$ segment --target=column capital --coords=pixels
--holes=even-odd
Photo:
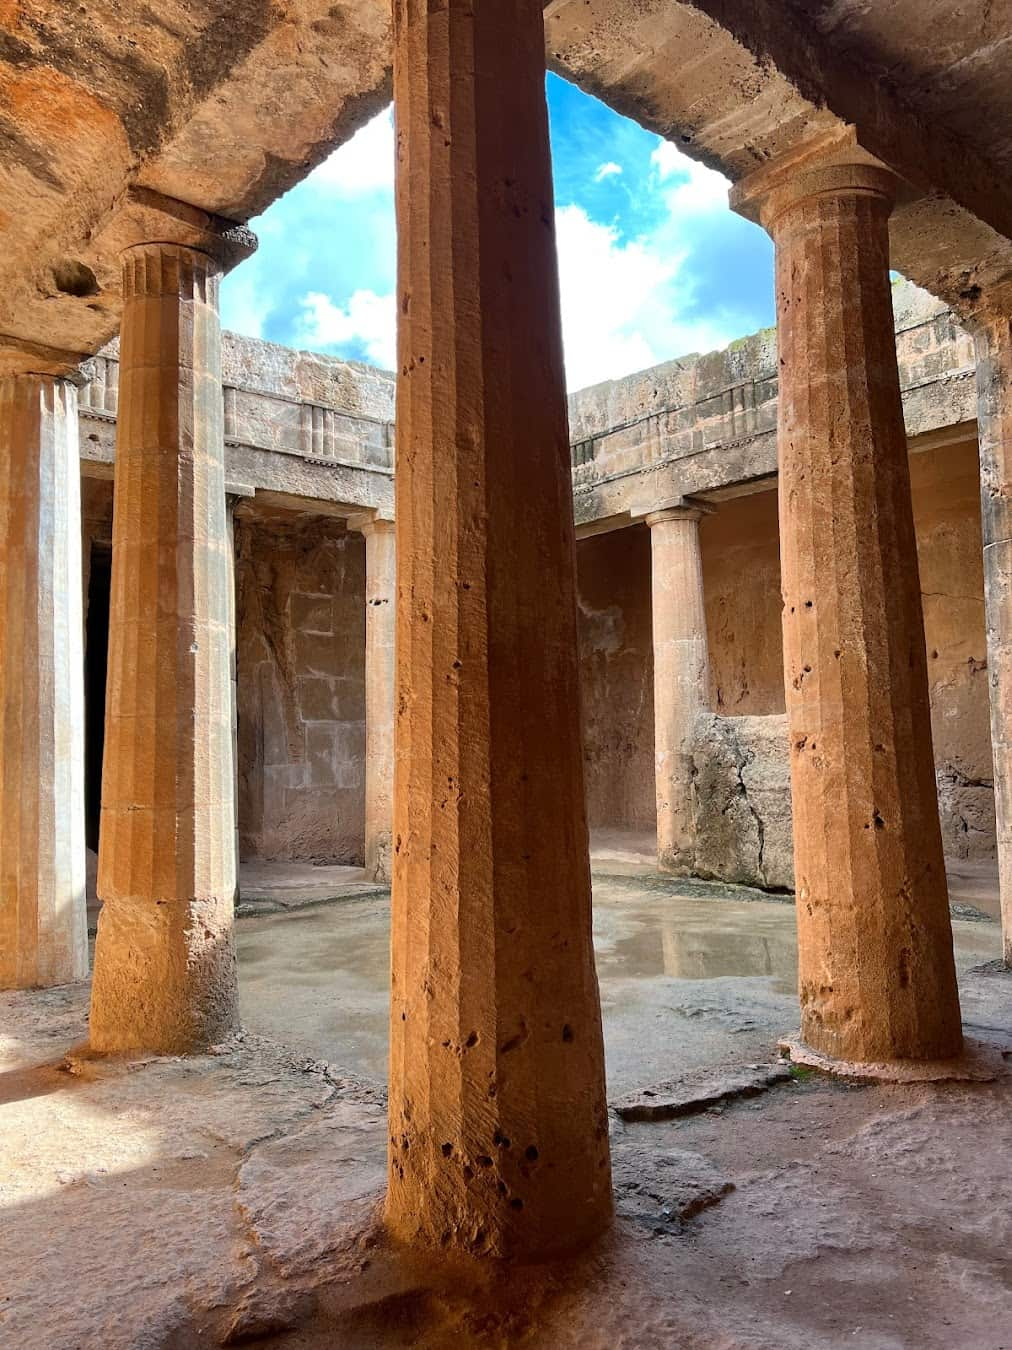
[[[854,127],[847,128],[806,142],[749,174],[734,185],[730,194],[730,204],[733,210],[759,224],[772,233],[781,217],[793,208],[815,197],[858,194],[877,197],[893,206],[900,180],[893,171],[860,146]]]
[[[256,235],[246,226],[145,187],[130,186],[118,203],[99,237],[102,249],[122,253],[139,246],[170,245],[207,255],[226,273],[257,249]]]
[[[393,519],[381,516],[377,513],[371,512],[360,512],[347,517],[346,523],[348,530],[360,533],[367,537],[370,535],[391,533],[395,532],[395,523]]]
[[[660,503],[642,516],[649,527],[670,521],[699,521],[705,516],[715,513],[717,506],[704,500],[690,497],[682,497]]]

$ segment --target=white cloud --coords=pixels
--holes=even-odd
[[[624,242],[615,227],[591,220],[582,208],[571,204],[556,212],[563,335],[568,389],[572,390],[622,376],[689,352],[711,350],[725,345],[735,334],[708,320],[683,322],[678,317],[679,300],[690,292],[691,282],[679,274],[687,255],[665,221],[656,233]]]
[[[327,295],[317,292],[306,293],[301,302],[303,313],[298,326],[298,341],[314,347],[338,347],[353,344],[361,346],[366,362],[388,370],[396,367],[396,308],[394,294],[379,295],[370,290],[358,290],[352,294],[346,306],[337,305]]]
[[[694,284],[691,257],[696,239],[708,230],[708,216],[726,211],[727,180],[690,159],[670,142],[660,142],[651,154],[649,177],[639,190],[662,209],[654,214],[655,223],[635,237],[624,236],[617,224],[592,220],[583,207],[573,204],[558,208],[556,215],[567,386],[572,389],[623,376],[677,356],[719,348],[737,334],[740,324],[732,313],[682,319],[693,308]],[[391,278],[375,274],[359,278],[359,286],[346,301],[347,291],[337,282],[329,295],[304,272],[293,342],[347,356],[353,354],[387,369],[396,368],[396,307]],[[372,120],[312,175],[324,187],[329,202],[335,194],[350,198],[348,210],[389,212],[391,205],[382,194],[392,193],[394,170],[394,132],[389,109]],[[247,333],[264,330],[256,290],[244,287],[232,296],[233,323]],[[606,160],[593,173],[596,182],[624,173],[618,160]]]
[[[613,161],[608,161],[599,166],[594,176],[594,180],[597,184],[608,177],[622,175],[623,169],[621,165]]]
[[[663,193],[669,209],[673,212],[703,212],[727,207],[729,182],[724,176],[693,160],[668,141],[661,141],[651,154],[651,162],[661,183],[678,180]]]
[[[359,129],[351,139],[333,153],[311,175],[313,183],[335,188],[344,195],[359,195],[382,190],[393,192],[395,165],[395,143],[392,111],[388,107]]]
[[[591,220],[583,208],[571,204],[556,212],[563,334],[568,388],[575,389],[638,371],[678,355],[721,347],[735,334],[709,321],[680,322],[678,315],[679,301],[690,293],[691,282],[680,273],[686,255],[666,222],[656,233],[623,242],[616,227]],[[344,306],[320,291],[310,291],[300,300],[302,312],[295,336],[297,344],[347,353],[350,347],[359,350],[365,360],[389,370],[396,367],[396,307],[394,295],[359,288]]]

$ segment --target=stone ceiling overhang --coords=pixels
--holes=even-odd
[[[157,0],[94,0],[86,9],[52,0],[7,0],[0,16],[0,333],[58,351],[93,352],[118,330],[120,298],[116,249],[130,188],[145,189],[241,225],[296,183],[389,99],[389,10],[380,0]],[[906,180],[892,226],[893,264],[911,278],[967,312],[1012,265],[1012,83],[1007,77],[1010,42],[1008,1],[967,0],[957,11],[940,0],[802,0],[553,0],[546,8],[547,57],[551,68],[735,180],[802,143],[851,128],[860,145]]]

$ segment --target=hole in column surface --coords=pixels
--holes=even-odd
[[[523,1201],[520,1197],[515,1197],[510,1200],[510,1207],[515,1210],[518,1211],[523,1209]]]
[[[562,1040],[567,1043],[571,1043],[574,1038],[573,1030],[569,1024],[564,1024],[562,1031]]]
[[[55,264],[52,270],[53,281],[56,288],[61,293],[80,298],[96,295],[101,291],[95,274],[90,267],[80,261],[71,259],[63,259]]]
[[[448,1142],[444,1142],[441,1147],[442,1156],[449,1158],[452,1153],[452,1143]]]
[[[525,1151],[525,1157],[530,1161],[537,1161],[539,1156],[539,1152],[536,1146],[530,1144]]]

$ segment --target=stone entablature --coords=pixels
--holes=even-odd
[[[768,329],[731,344],[726,350],[682,358],[627,377],[578,391],[569,400],[576,521],[579,527],[619,518],[642,516],[658,502],[682,496],[716,493],[773,478],[777,468],[777,351],[775,330]],[[960,425],[971,435],[975,412],[973,344],[950,310],[918,287],[898,281],[893,289],[898,358],[907,435],[910,440]]]
[[[681,358],[633,375],[580,390],[569,397],[575,513],[578,527],[629,523],[664,501],[686,495],[715,494],[772,479],[776,473],[777,367],[775,332],[770,328],[736,342],[723,351]],[[268,493],[389,514],[393,507],[394,375],[368,366],[227,333],[223,337],[226,470],[229,490],[242,495]],[[914,286],[901,282],[894,286],[897,344],[907,435],[912,440],[960,426],[970,435],[975,417],[973,343],[945,306]],[[81,391],[82,458],[92,466],[112,466],[118,387],[117,345],[113,343],[81,368],[90,382]]]
[[[223,335],[223,377],[227,490],[241,496],[267,493],[387,512],[393,505],[393,375],[372,368],[227,333]],[[118,403],[118,346],[115,342],[81,366],[88,382],[82,390],[80,411],[82,459],[89,465],[111,467],[114,456],[114,427]]]

